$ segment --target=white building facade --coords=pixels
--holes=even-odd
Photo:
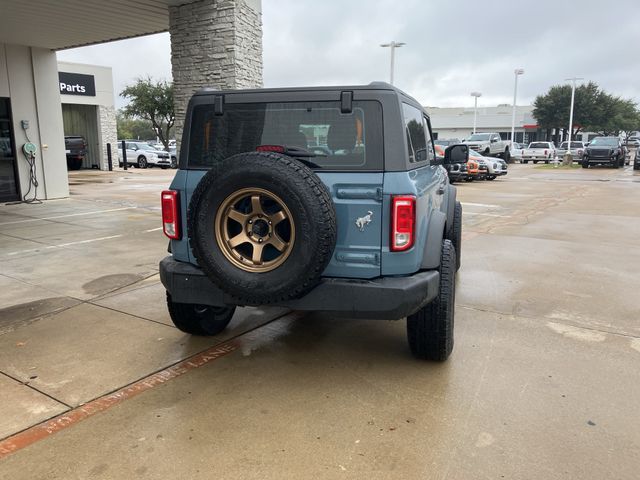
[[[112,71],[110,67],[83,64],[67,62],[58,62],[58,74],[64,131],[65,136],[83,136],[87,142],[87,154],[83,163],[82,168],[96,168],[102,170],[108,170],[107,144],[111,144],[114,161],[117,165],[117,128]]]
[[[433,133],[440,139],[456,138],[462,140],[473,133],[474,117],[474,107],[466,107],[443,108],[435,107],[425,107],[430,114]],[[477,108],[476,127],[476,132],[498,132],[503,139],[510,139],[512,122],[512,105],[500,105],[496,107],[481,107]],[[533,106],[517,106],[515,121],[515,142],[526,143],[540,139],[541,134],[536,121],[532,116]]]

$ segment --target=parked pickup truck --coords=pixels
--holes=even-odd
[[[207,88],[196,93],[188,104],[178,169],[169,190],[162,192],[162,217],[164,233],[171,239],[169,256],[160,261],[160,278],[166,289],[169,315],[178,329],[191,334],[214,335],[226,328],[237,306],[270,304],[301,311],[321,311],[350,318],[397,320],[406,318],[408,344],[416,358],[445,361],[453,349],[455,281],[461,253],[462,207],[442,165],[467,163],[468,146],[449,145],[441,158],[435,154],[430,118],[419,102],[389,84],[378,82],[361,86],[294,88],[219,91]],[[313,131],[327,131],[319,142]]]
[[[65,145],[67,165],[68,170],[78,170],[81,168],[87,152],[87,145],[83,136],[65,136]]]
[[[572,141],[570,149],[574,162],[579,162],[582,160],[585,149],[584,143],[579,141]],[[568,142],[562,142],[559,147],[556,151],[556,154],[559,159],[563,158],[567,152]]]
[[[547,164],[556,157],[556,150],[554,144],[551,142],[531,142],[528,147],[523,150],[521,154],[522,162],[526,164],[531,161],[536,165],[539,161],[543,161]]]
[[[475,151],[486,157],[492,156],[502,158],[508,162],[511,157],[511,142],[508,140],[502,140],[499,134],[495,132],[491,132],[489,133],[476,133],[465,139],[462,143],[468,145],[470,149]]]

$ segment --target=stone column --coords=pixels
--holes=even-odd
[[[99,114],[99,135],[101,147],[101,155],[100,170],[108,170],[108,166],[107,143],[111,143],[113,166],[118,167],[118,154],[117,131],[117,126],[116,111],[114,107],[110,106],[102,105],[98,106]]]
[[[255,88],[262,86],[262,43],[261,0],[201,0],[191,3],[169,7],[175,108],[176,114],[175,133],[177,141],[181,141],[186,107],[190,98],[194,92],[203,87],[213,87],[219,89]]]

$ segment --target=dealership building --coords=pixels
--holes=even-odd
[[[473,133],[474,117],[474,107],[441,108],[435,107],[425,107],[430,115],[434,137],[443,139],[456,138],[462,140]],[[498,132],[503,139],[509,139],[511,134],[512,118],[512,105],[504,104],[496,107],[478,107],[476,118],[476,132]],[[515,141],[519,143],[526,143],[540,139],[543,132],[539,131],[537,123],[532,114],[533,106],[516,106],[515,128],[514,133]]]
[[[101,0],[60,0],[53,2],[46,0],[0,0],[0,202],[17,201],[32,197],[36,186],[38,199],[62,198],[69,195],[64,136],[81,134],[87,141],[88,154],[83,167],[106,169],[106,144],[116,142],[113,85],[109,68],[58,62],[55,51],[168,31],[171,36],[171,55],[176,115],[176,134],[179,138],[187,102],[193,92],[204,86],[230,89],[262,86],[262,33],[260,0],[112,0],[108,2]]]

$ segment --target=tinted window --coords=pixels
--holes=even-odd
[[[490,139],[490,135],[488,134],[472,134],[471,136],[467,138],[467,141],[487,141]]]
[[[418,162],[427,160],[429,157],[429,152],[427,148],[427,129],[422,112],[417,108],[407,104],[403,104],[403,110],[405,125],[405,132],[407,140],[408,157],[410,162]]]
[[[340,170],[348,169],[381,170],[383,166],[382,141],[382,106],[376,101],[353,101],[353,113],[341,114],[340,102],[318,102],[225,104],[223,115],[215,115],[213,105],[197,105],[193,111],[189,150],[189,167],[210,168],[219,162],[235,154],[252,151],[262,145],[275,145],[304,148],[316,156],[305,159],[318,168]]]
[[[534,142],[529,145],[529,148],[533,148],[531,149],[538,148],[549,148],[549,144],[545,142]]]
[[[617,147],[618,145],[618,139],[616,138],[604,137],[597,137],[591,141],[591,146],[606,146]]]

